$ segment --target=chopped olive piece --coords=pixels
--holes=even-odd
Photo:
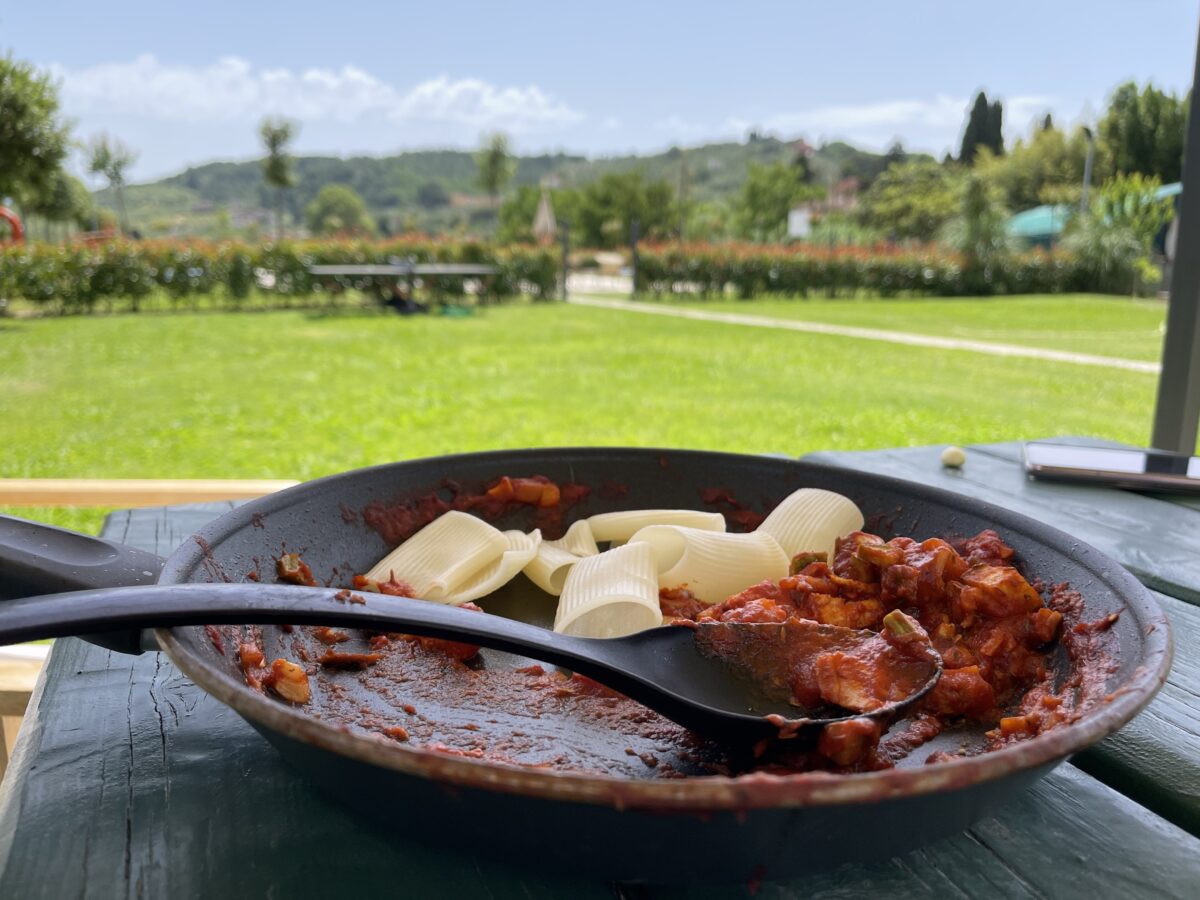
[[[803,552],[798,554],[792,558],[789,568],[789,575],[795,575],[800,574],[807,566],[815,562],[828,563],[828,553],[821,551],[814,551],[812,552]]]

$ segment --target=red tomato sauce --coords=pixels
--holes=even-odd
[[[644,778],[818,770],[840,773],[890,768],[945,733],[984,736],[925,756],[932,763],[1001,747],[1073,722],[1103,698],[1113,654],[1107,635],[1115,617],[1086,621],[1082,596],[1065,584],[1046,591],[1029,583],[1014,565],[1014,553],[995,532],[986,531],[966,540],[891,538],[856,531],[839,541],[832,561],[801,553],[790,576],[756,584],[712,607],[700,604],[684,585],[660,591],[660,604],[667,619],[784,623],[793,618],[879,632],[885,615],[896,609],[918,622],[943,660],[944,674],[935,688],[899,721],[882,722],[862,717],[830,725],[814,742],[769,740],[748,754],[707,741],[596,682],[535,663],[515,668],[491,664],[474,645],[409,635],[304,627],[273,639],[290,650],[283,657],[265,649],[261,629],[222,625],[212,644],[231,643],[249,686],[276,694],[282,702],[304,704],[310,715],[384,740],[498,763]],[[473,494],[448,481],[440,491],[392,505],[374,504],[363,511],[364,521],[395,545],[449,509],[464,510],[493,521],[521,508],[560,533],[565,512],[588,496],[588,487],[533,477],[500,479]],[[793,684],[796,698],[812,700],[824,677],[833,695],[847,683],[882,685],[899,670],[881,654],[850,660],[830,656]],[[737,531],[756,526],[763,517],[720,489],[709,489],[705,501],[722,509]],[[353,580],[356,589],[411,597],[412,589],[394,572],[386,583]],[[280,580],[313,579],[297,556],[278,566]],[[1072,663],[1058,685],[1049,655],[1062,647]],[[302,691],[280,694],[283,673],[298,686],[303,671],[311,688],[311,703]],[[575,740],[571,731],[584,725],[592,738]]]

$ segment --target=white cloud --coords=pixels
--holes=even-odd
[[[901,136],[909,146],[946,147],[956,143],[972,98],[939,95],[926,99],[903,99],[878,102],[817,107],[801,111],[775,114],[758,121],[733,116],[725,121],[726,132],[742,135],[752,128],[789,136],[803,134],[813,137],[843,138],[879,149]],[[1053,98],[1045,96],[1019,96],[1002,99],[1005,109],[1005,129],[1010,139],[1025,131],[1032,117],[1052,106]]]
[[[940,95],[931,100],[900,100],[877,103],[820,107],[808,111],[773,116],[765,124],[773,130],[790,132],[805,131],[836,132],[886,128],[907,128],[915,126],[942,127],[961,123],[965,106],[964,99]]]
[[[355,66],[301,70],[257,68],[240,57],[225,57],[205,66],[166,65],[147,53],[127,62],[112,62],[81,69],[51,67],[62,83],[63,105],[72,116],[128,116],[165,122],[195,124],[253,121],[272,113],[304,120],[331,120],[344,123],[381,115],[395,122],[429,121],[483,128],[502,128],[515,132],[537,131],[570,125],[582,120],[582,114],[535,85],[500,87],[476,78],[452,79],[445,74],[405,89],[383,81]]]
[[[1032,124],[1054,108],[1056,98],[1040,95],[1015,96],[1009,100],[1004,100],[1004,125],[1006,136],[1011,139],[1027,134]],[[1064,123],[1055,116],[1060,126]]]
[[[672,114],[654,124],[655,129],[682,138],[691,138],[704,134],[708,129],[704,125],[684,119],[678,115]]]

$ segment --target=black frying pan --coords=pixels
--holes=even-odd
[[[502,708],[481,709],[449,683],[430,679],[382,694],[368,672],[328,676],[342,704],[323,705],[320,688],[311,707],[292,708],[247,687],[229,641],[216,640],[202,626],[159,630],[141,638],[164,650],[186,675],[244,716],[296,769],[333,797],[408,838],[457,844],[469,833],[471,850],[613,880],[744,880],[753,877],[781,878],[846,862],[885,859],[966,827],[992,804],[1022,789],[1070,755],[1119,728],[1145,706],[1166,677],[1171,657],[1168,622],[1138,582],[1102,553],[1054,529],[1009,511],[921,485],[831,467],[771,458],[699,452],[619,449],[558,449],[471,454],[399,463],[322,479],[248,503],[210,524],[163,563],[157,579],[166,583],[245,580],[251,571],[270,578],[272,561],[285,551],[300,551],[319,579],[345,584],[352,573],[365,571],[391,547],[363,518],[362,510],[434,491],[450,479],[474,490],[500,476],[543,475],[596,488],[568,519],[610,510],[653,507],[705,508],[699,492],[719,486],[762,513],[799,486],[823,487],[849,495],[865,511],[868,529],[883,535],[965,537],[992,527],[1017,551],[1017,563],[1032,581],[1069,582],[1084,594],[1088,618],[1122,613],[1104,641],[1115,665],[1107,686],[1112,697],[1074,724],[1000,751],[927,766],[928,753],[980,743],[982,729],[950,730],[889,771],[847,776],[807,774],[657,779],[642,760],[646,753],[686,771],[698,754],[664,747],[660,735],[615,734],[604,724],[552,711],[537,719]],[[160,561],[138,551],[50,529],[37,531],[0,523],[0,594],[7,597],[153,580]],[[345,698],[403,722],[402,704],[418,696],[422,715],[437,722],[450,753],[384,740],[344,721]],[[503,738],[518,730],[532,746],[566,748],[588,771],[562,772],[515,764],[488,763],[453,753],[474,741]],[[553,615],[553,601],[520,580],[482,604],[491,611],[545,624]],[[264,643],[285,653],[304,637],[265,626]],[[96,637],[106,645],[136,651],[140,636],[116,634]],[[525,666],[529,661],[495,653],[484,661],[488,669]],[[1069,663],[1061,653],[1055,664],[1065,676]],[[515,517],[499,527],[529,527]]]

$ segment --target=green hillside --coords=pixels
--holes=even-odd
[[[477,182],[473,152],[456,150],[422,150],[385,157],[301,157],[296,160],[297,185],[286,193],[286,213],[291,222],[301,222],[304,208],[324,185],[346,183],[362,196],[385,233],[401,230],[491,232],[496,221]],[[270,228],[274,197],[263,181],[261,161],[216,162],[194,167],[156,182],[126,187],[126,199],[132,226],[146,236],[176,234],[217,236],[263,232]],[[794,143],[768,137],[753,137],[745,143],[716,143],[647,155],[589,159],[562,153],[518,158],[512,186],[533,185],[552,175],[564,186],[579,186],[608,173],[641,169],[650,180],[664,180],[696,202],[728,203],[740,190],[750,163],[768,164],[795,158]],[[818,147],[811,165],[822,180],[852,176],[867,184],[887,166],[887,157],[837,142]],[[115,207],[111,192],[105,188],[95,194],[101,206]]]

